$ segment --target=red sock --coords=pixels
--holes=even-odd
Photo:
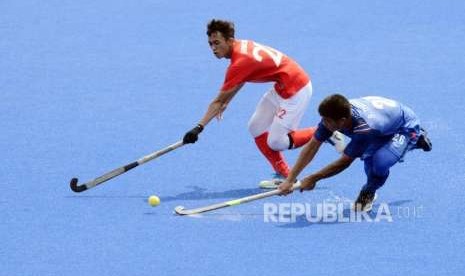
[[[268,134],[268,132],[266,132],[256,137],[255,136],[255,141],[257,145],[257,146],[262,153],[270,163],[275,171],[285,177],[287,177],[289,173],[289,168],[281,152],[272,150],[269,146],[267,142]]]
[[[297,148],[302,146],[306,144],[313,136],[316,130],[316,127],[309,127],[311,128],[302,129],[293,131],[288,134],[292,140],[293,142],[292,148]]]

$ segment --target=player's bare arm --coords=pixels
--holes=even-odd
[[[229,103],[232,99],[237,93],[244,84],[240,84],[228,90],[220,91],[216,98],[211,102],[206,112],[198,124],[192,129],[185,134],[183,138],[183,143],[186,144],[191,143],[195,143],[198,139],[198,135],[202,132],[204,128],[213,118],[217,116],[217,117],[221,118],[223,112],[226,108]]]
[[[336,175],[344,170],[350,166],[354,159],[344,154],[342,154],[340,158],[333,162],[329,164],[320,170],[304,178],[301,182],[301,186],[300,191],[308,190],[312,190],[315,186],[317,181]]]
[[[210,104],[207,110],[207,111],[199,123],[200,125],[205,126],[215,117],[216,117],[221,120],[221,116],[224,111],[229,103],[237,93],[243,85],[243,84],[234,87],[228,90],[224,91],[220,91],[220,92],[217,96]]]
[[[296,181],[297,177],[306,166],[311,162],[318,151],[322,143],[313,137],[304,147],[299,155],[298,159],[295,164],[292,168],[288,176],[284,182],[280,184],[278,188],[281,192],[282,196],[287,194],[292,193],[292,184]]]

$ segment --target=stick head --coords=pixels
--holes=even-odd
[[[78,181],[78,178],[72,178],[70,182],[70,187],[73,191],[77,193],[80,192],[87,190],[87,187],[84,185],[77,185]]]
[[[176,208],[175,206],[175,210],[174,208],[176,214],[180,215],[184,215],[183,212],[183,210],[186,208],[183,206],[177,206]]]

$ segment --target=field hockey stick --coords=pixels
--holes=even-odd
[[[163,149],[156,151],[141,158],[136,161],[123,166],[109,172],[103,175],[98,177],[93,180],[83,184],[78,185],[78,178],[71,178],[70,185],[71,189],[75,192],[81,192],[94,187],[113,178],[122,174],[136,167],[152,160],[184,145],[182,140],[181,140]]]
[[[281,192],[278,188],[274,190],[257,194],[245,197],[224,202],[214,204],[202,207],[191,209],[186,209],[182,206],[175,207],[175,213],[179,215],[191,215],[211,211],[218,209],[237,205],[257,200],[277,195]],[[300,188],[301,183],[302,182],[298,181],[293,185],[292,189],[295,190]]]

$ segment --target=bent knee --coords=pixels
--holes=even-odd
[[[372,167],[371,169],[371,173],[374,175],[382,177],[383,176],[385,176],[389,174],[390,166],[391,168],[392,164],[384,162],[375,162]]]
[[[281,151],[285,150],[289,148],[289,139],[287,135],[280,135],[278,136],[274,135],[270,135],[267,140],[268,146],[273,150],[277,151]]]
[[[374,175],[380,176],[384,176],[388,174],[391,167],[396,164],[399,160],[399,156],[387,149],[381,149],[374,155],[371,171]]]

